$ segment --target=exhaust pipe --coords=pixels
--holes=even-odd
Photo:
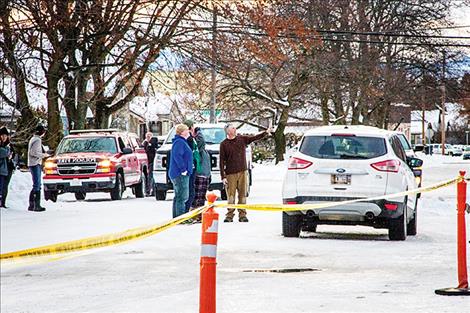
[[[313,210],[308,210],[306,214],[307,216],[307,217],[311,218],[315,216],[315,214]]]
[[[370,211],[365,214],[367,220],[371,220],[375,218],[375,215],[371,212]]]

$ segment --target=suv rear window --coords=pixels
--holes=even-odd
[[[202,133],[206,144],[220,144],[226,137],[225,132],[223,128],[219,128],[211,127],[209,128],[201,128]],[[170,132],[167,138],[166,144],[172,143],[172,139],[174,138],[175,134],[175,128],[173,128]]]
[[[64,138],[57,150],[57,154],[69,153],[80,152],[102,152],[117,153],[116,141],[114,137],[84,137],[82,138],[76,137],[72,138]]]
[[[326,159],[369,159],[378,157],[387,153],[386,144],[384,138],[353,136],[339,136],[305,136],[299,150],[302,153],[315,158]]]

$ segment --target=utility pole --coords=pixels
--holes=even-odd
[[[445,74],[446,60],[446,51],[443,51],[443,55],[442,76],[442,98],[441,102],[442,106],[441,115],[442,113],[441,122],[441,139],[442,155],[445,155],[446,132],[446,128],[445,115],[446,109],[445,105],[446,97]]]
[[[216,73],[217,51],[216,43],[217,39],[217,8],[215,4],[213,4],[213,14],[212,37],[212,65],[211,72],[212,92],[211,99],[209,123],[215,123],[216,120],[215,116],[216,106]]]
[[[425,105],[424,88],[425,88],[424,81],[424,70],[423,72],[423,76],[422,81],[423,79],[421,93],[422,112],[422,143],[424,147],[426,143],[425,122]]]

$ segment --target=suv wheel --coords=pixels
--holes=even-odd
[[[284,237],[299,237],[300,233],[302,220],[303,218],[302,214],[292,215],[290,215],[285,212],[283,212],[282,219],[282,232]]]
[[[407,235],[411,236],[415,236],[417,233],[417,209],[418,199],[417,197],[416,201],[414,213],[412,218],[408,224],[407,225]]]
[[[75,192],[75,196],[76,200],[80,201],[85,200],[86,197],[86,193],[84,192]]]
[[[407,229],[407,199],[406,197],[403,206],[404,206],[403,213],[400,217],[393,219],[390,220],[389,225],[389,239],[393,241],[402,241],[406,239]]]
[[[156,200],[166,200],[166,198],[167,192],[164,190],[160,190],[156,189],[156,185],[155,187],[155,194]]]
[[[116,176],[116,181],[115,186],[111,191],[111,199],[114,200],[120,200],[122,199],[122,195],[124,191],[125,186],[124,183],[124,178],[122,174],[121,173],[117,173]]]
[[[136,198],[143,198],[145,197],[144,192],[144,181],[145,179],[142,173],[141,176],[139,183],[133,186],[133,188]]]

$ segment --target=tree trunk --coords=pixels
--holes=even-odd
[[[321,104],[322,120],[322,124],[325,125],[329,125],[329,112],[328,105],[329,99],[327,95],[322,95],[321,98]]]
[[[275,133],[274,131],[275,150],[276,164],[284,160],[284,155],[286,151],[286,140],[284,132],[288,119],[289,108],[284,108],[281,113],[281,114]]]
[[[47,79],[47,101],[48,131],[46,137],[46,141],[48,145],[51,149],[56,149],[62,137],[63,133],[62,122],[61,124],[59,105],[59,99],[58,84],[60,79],[59,72],[59,63],[52,63],[46,75]]]
[[[107,106],[103,103],[96,103],[95,116],[94,124],[96,129],[103,129],[108,128],[109,124],[109,120],[110,114],[108,110],[107,111]]]

